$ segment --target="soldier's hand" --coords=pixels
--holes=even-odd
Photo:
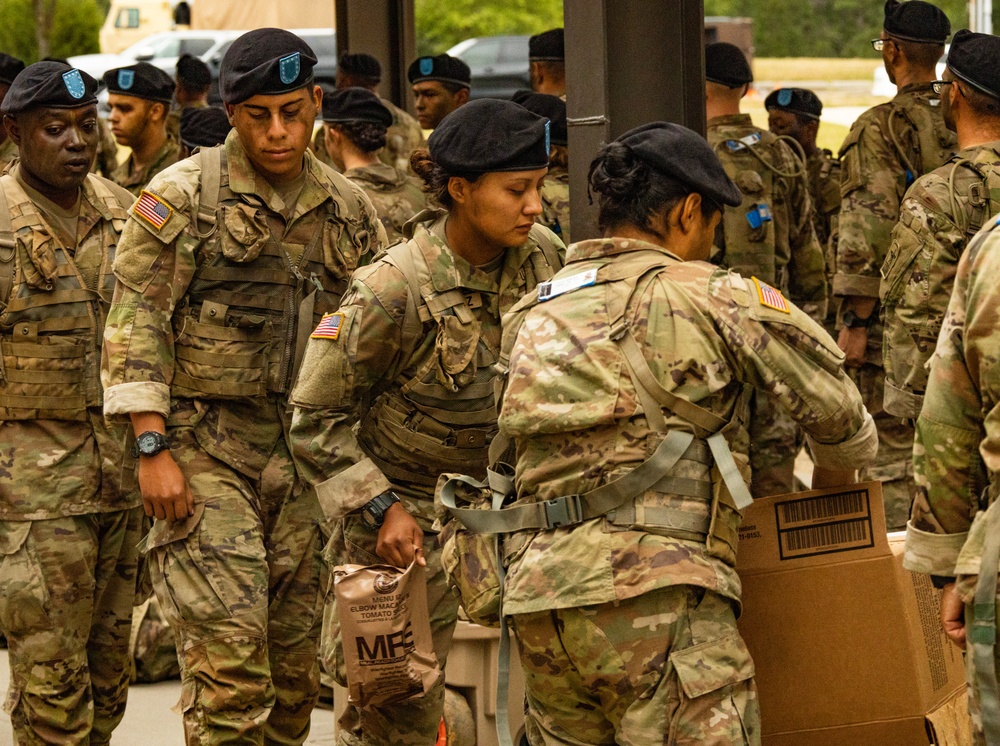
[[[948,583],[943,590],[940,603],[940,618],[942,627],[945,634],[951,641],[962,649],[966,648],[965,605],[956,592],[954,583]]]
[[[868,336],[868,329],[864,327],[850,328],[845,326],[840,329],[838,340],[838,345],[846,356],[845,365],[849,367],[859,367],[864,363]]]
[[[401,503],[394,503],[385,514],[383,524],[380,529],[376,549],[377,555],[396,567],[405,568],[416,558],[417,564],[426,567],[426,560],[423,555],[423,532],[415,520],[406,510]]]
[[[169,451],[163,451],[155,456],[139,458],[139,483],[146,515],[170,522],[191,516],[194,512],[194,500],[186,479]]]

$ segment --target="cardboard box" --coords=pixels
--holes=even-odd
[[[938,621],[938,594],[928,578],[902,569],[903,533],[887,536],[879,482],[815,491],[758,500],[745,512],[738,552],[738,567],[743,583],[744,611],[739,626],[755,661],[764,746],[928,746],[934,733],[939,746],[971,744],[961,651],[944,637]]]

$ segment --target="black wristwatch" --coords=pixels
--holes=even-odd
[[[842,317],[844,325],[848,328],[869,328],[871,325],[875,314],[873,314],[866,318],[859,318],[853,311],[849,310],[843,313]]]
[[[132,449],[133,457],[137,458],[141,456],[151,457],[156,455],[165,450],[169,450],[170,446],[168,440],[163,434],[153,431],[147,431],[138,435]]]
[[[371,500],[362,507],[362,519],[366,526],[373,530],[379,529],[383,525],[386,512],[394,504],[400,502],[399,497],[390,491],[388,491],[377,496]]]

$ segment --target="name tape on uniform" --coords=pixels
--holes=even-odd
[[[340,312],[325,314],[319,324],[310,336],[314,339],[324,339],[337,340],[341,331],[345,317],[344,313]]]
[[[538,300],[543,302],[570,291],[595,284],[597,277],[597,269],[592,269],[555,280],[538,284]]]
[[[752,279],[756,286],[760,303],[764,306],[787,314],[791,314],[789,304],[780,291],[761,281],[754,277]]]

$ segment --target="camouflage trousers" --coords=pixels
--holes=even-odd
[[[259,479],[248,478],[199,448],[189,428],[172,428],[170,433],[174,456],[192,491],[196,507],[193,517],[171,524],[156,520],[147,542],[150,572],[163,613],[176,637],[182,680],[180,707],[183,713],[186,742],[192,746],[299,745],[307,738],[311,713],[319,694],[318,643],[325,578],[321,559],[320,510],[313,489],[302,490],[285,442],[280,439]]]
[[[789,414],[764,393],[756,391],[751,401],[749,430],[750,442],[749,456],[752,474],[751,493],[755,499],[772,495],[787,494],[795,491],[794,472],[795,459],[804,442],[804,438],[799,428]]]
[[[444,708],[444,686],[443,681],[421,698],[387,706],[359,708],[349,705],[339,721],[339,742],[345,746],[429,746],[435,744]],[[427,591],[434,650],[439,663],[444,669],[457,621],[459,601],[448,586],[441,560],[441,551],[436,534],[424,533],[424,555],[427,561]],[[368,528],[357,514],[350,514],[338,523],[324,555],[331,568],[340,564],[386,564],[375,552],[378,533]],[[324,666],[341,686],[346,686],[346,673],[333,595],[331,590],[325,613],[323,640]]]
[[[0,626],[8,638],[11,681],[5,708],[10,715],[16,743],[22,746],[107,745],[125,710],[131,668],[128,647],[133,603],[136,587],[136,548],[141,535],[142,507],[129,510],[33,521],[0,521]]]
[[[885,376],[882,366],[866,363],[860,367],[846,370],[860,391],[865,405],[875,420],[879,441],[878,452],[874,462],[860,472],[861,481],[881,481],[888,531],[905,530],[915,492],[913,461],[914,428],[912,423],[889,414],[882,409]]]
[[[731,602],[707,589],[684,585],[662,588],[631,599],[598,605],[512,616],[512,624],[524,673],[528,708],[525,725],[531,746],[569,746],[629,744],[684,746],[727,746],[760,743],[760,720],[751,658],[738,632]]]

